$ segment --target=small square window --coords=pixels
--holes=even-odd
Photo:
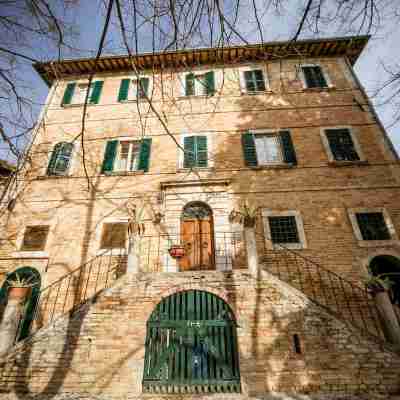
[[[335,161],[359,161],[360,157],[357,151],[349,129],[345,128],[338,129],[326,129],[325,132],[326,138],[327,138],[330,150]]]
[[[244,79],[246,90],[246,92],[250,92],[248,93],[254,92],[265,91],[266,89],[265,81],[263,71],[260,69],[255,69],[253,70],[247,70],[243,72],[244,74]]]
[[[357,221],[361,234],[363,240],[390,240],[391,236],[382,212],[368,212],[366,213],[356,213],[356,217]]]
[[[72,103],[75,104],[83,104],[85,101],[86,95],[88,88],[88,84],[77,84],[73,96]],[[90,100],[93,90],[94,85],[92,84],[89,89],[88,99]]]
[[[44,251],[49,231],[49,226],[37,226],[30,226],[26,227],[24,234],[23,240],[20,251]]]
[[[140,142],[136,141],[120,141],[119,143],[116,170],[121,171],[134,171],[138,169],[140,153]]]
[[[268,216],[271,235],[271,239],[274,244],[293,243],[300,243],[296,220],[296,216]]]
[[[145,77],[143,77],[138,80],[139,79],[133,79],[131,82],[131,86],[129,92],[128,99],[131,100],[143,99],[147,96],[149,95],[149,78]]]
[[[116,222],[118,223],[104,223],[102,232],[100,249],[125,249],[126,245],[127,231],[127,223]]]
[[[314,65],[316,66],[301,66],[304,78],[304,81],[307,88],[324,88],[328,87],[328,85],[326,79],[320,66]]]

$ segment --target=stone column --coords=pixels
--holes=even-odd
[[[248,267],[249,271],[253,277],[258,278],[260,274],[259,267],[256,240],[255,231],[254,227],[244,226],[244,235],[246,247]]]
[[[14,345],[20,321],[22,316],[23,308],[26,296],[22,297],[15,297],[9,296],[6,307],[3,314],[3,318],[0,327],[0,357],[4,356]]]
[[[139,266],[138,245],[138,240],[140,240],[139,236],[129,237],[128,251],[127,264],[127,274],[135,274],[139,272]]]
[[[400,344],[400,326],[397,317],[395,313],[387,291],[379,291],[374,294],[375,303],[377,307],[380,314],[381,320],[384,325],[384,331],[387,337],[388,341],[394,344]]]

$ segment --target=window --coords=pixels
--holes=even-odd
[[[356,213],[356,217],[357,221],[361,234],[363,240],[390,240],[391,238],[389,231],[384,218],[383,213],[379,212],[370,212],[366,213]]]
[[[329,153],[330,158],[335,161],[360,161],[360,156],[356,148],[351,131],[347,128],[336,128],[332,129],[325,129],[324,132],[327,142]]]
[[[147,172],[149,168],[152,138],[145,138],[141,140],[133,140],[129,139],[113,140],[107,142],[102,167],[102,173],[122,172],[137,171],[137,170]]]
[[[207,136],[185,136],[183,146],[184,150],[183,168],[208,167],[208,157]]]
[[[210,71],[202,73],[188,73],[184,75],[184,82],[185,96],[190,96],[213,95],[215,92],[215,76],[214,71]]]
[[[120,141],[119,144],[117,159],[117,170],[122,171],[134,171],[138,169],[139,158],[140,150],[140,142],[136,141]]]
[[[60,142],[55,145],[50,158],[47,170],[47,175],[51,176],[52,175],[66,175],[70,166],[73,150],[73,144],[66,142]]]
[[[306,88],[324,88],[328,87],[327,80],[323,72],[321,67],[316,65],[309,65],[305,66],[301,66],[304,79],[304,83]]]
[[[398,239],[397,234],[388,212],[383,208],[356,208],[348,210],[349,218],[356,238],[360,247],[368,247],[385,246],[391,244],[398,244]]]
[[[296,165],[297,163],[296,155],[292,141],[290,131],[280,131],[265,132],[256,131],[255,133],[251,132],[242,135],[242,142],[245,164],[250,167],[279,164],[285,164]]]
[[[263,210],[262,213],[267,247],[271,249],[275,249],[279,250],[283,248],[298,249],[306,248],[306,242],[304,229],[302,219],[300,213],[297,211],[281,211]]]
[[[150,92],[149,88],[150,80],[148,77],[141,77],[138,79],[122,79],[121,82],[118,97],[118,101],[121,102],[129,100],[137,100],[144,99],[147,95],[148,97]]]
[[[115,222],[111,223],[104,223],[102,232],[100,249],[125,249],[126,245],[127,233],[127,223],[119,222]]]
[[[65,90],[62,102],[62,105],[79,104],[83,104],[85,100],[88,87],[88,83],[77,83],[68,83]],[[91,83],[89,90],[88,101],[89,104],[97,104],[99,101],[103,85],[103,81],[96,81]]]
[[[245,84],[246,92],[250,93],[252,92],[265,91],[266,89],[265,81],[263,71],[260,69],[256,69],[252,70],[249,70],[243,71]]]
[[[143,393],[208,393],[218,392],[229,393],[241,391],[236,325],[234,314],[224,300],[211,293],[198,290],[189,290],[176,293],[162,300],[156,307],[147,322],[147,328],[143,380]]]
[[[23,251],[44,251],[49,231],[49,226],[42,225],[37,225],[35,226],[27,226],[25,230],[23,239],[22,244],[20,250]]]

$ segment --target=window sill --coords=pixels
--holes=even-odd
[[[120,103],[140,103],[145,102],[148,100],[145,98],[140,98],[138,99],[132,99],[122,100],[118,102]]]
[[[334,167],[353,166],[358,165],[362,166],[365,165],[369,165],[369,162],[366,160],[347,161],[339,161],[333,160],[328,162],[328,165]]]
[[[202,95],[198,95],[180,96],[179,95],[178,100],[185,100],[192,99],[207,98],[214,97],[217,93],[216,91],[214,94]]]
[[[281,251],[285,251],[286,249],[293,250],[301,250],[306,248],[303,243],[281,243],[277,244],[272,244],[272,250]],[[270,247],[271,249],[271,244]]]
[[[306,92],[324,92],[335,91],[336,89],[336,87],[334,86],[329,86],[327,87],[312,87],[314,88],[303,87],[303,91]]]
[[[295,165],[291,163],[281,163],[277,164],[274,164],[262,165],[250,167],[250,169],[255,170],[259,170],[278,169],[290,169],[295,167]]]
[[[214,171],[214,167],[207,166],[209,167],[201,167],[185,168],[183,167],[177,168],[176,172],[178,173],[181,172],[187,172],[192,170],[201,172],[204,171],[210,171],[210,172]]]
[[[61,104],[61,107],[64,108],[78,108],[84,106],[85,103],[83,101],[82,103],[66,104]],[[94,106],[99,104],[97,103],[89,103],[88,101],[87,106]]]
[[[127,250],[124,248],[116,248],[112,249],[99,249],[96,254],[96,256],[109,256],[107,255],[116,256],[127,256]]]
[[[28,259],[37,258],[48,258],[49,256],[48,252],[44,251],[17,251],[12,253],[12,257],[17,258],[30,258]]]
[[[59,179],[69,177],[72,175],[66,174],[64,175],[43,175],[37,176],[37,180],[56,179]]]
[[[144,170],[137,170],[135,171],[112,171],[107,173],[103,173],[100,175],[105,176],[133,176],[146,174]]]
[[[398,246],[400,243],[400,241],[395,239],[392,239],[388,240],[359,240],[358,242],[358,246],[366,248],[371,247],[377,247],[394,246]]]
[[[249,92],[245,91],[241,91],[241,95],[248,95],[252,96],[257,95],[272,94],[273,92],[273,91],[268,89],[268,90],[259,91]]]

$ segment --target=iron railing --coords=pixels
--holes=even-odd
[[[50,324],[63,315],[73,312],[88,300],[110,286],[112,282],[125,273],[126,267],[126,252],[122,249],[117,252],[115,251],[100,255],[83,264],[67,274],[54,281],[48,286],[40,291],[33,304],[27,303],[24,314],[21,319],[16,339],[16,341],[20,340],[32,335],[42,327]]]
[[[380,343],[385,340],[379,313],[371,294],[366,289],[348,280],[302,255],[297,251],[289,249],[280,244],[273,250],[265,249],[262,259],[264,269],[302,292],[315,303],[321,306],[341,320],[354,326]]]
[[[211,234],[207,232],[185,233],[180,234],[174,233],[162,234],[155,236],[143,236],[137,239],[135,250],[139,257],[140,270],[144,272],[167,272],[191,270],[214,270],[221,271],[244,267],[247,265],[245,247],[241,232],[215,232]],[[176,259],[171,256],[169,251],[173,245],[183,246],[184,256]]]

